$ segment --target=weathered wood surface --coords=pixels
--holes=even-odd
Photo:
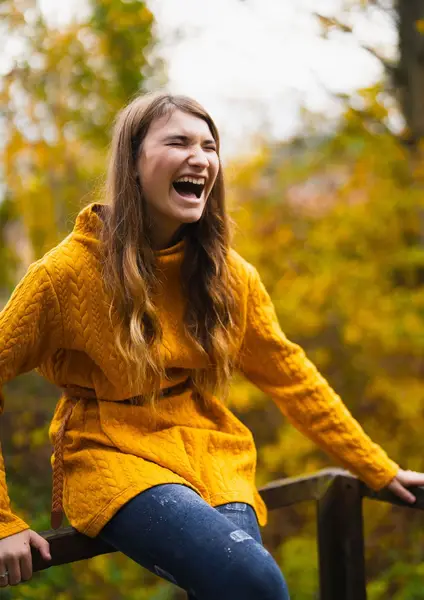
[[[33,571],[39,571],[47,568],[94,557],[102,554],[114,552],[116,550],[100,540],[90,538],[78,532],[73,527],[66,527],[56,530],[49,530],[44,532],[40,532],[40,535],[49,541],[52,560],[47,562],[44,560],[36,549],[32,548]]]
[[[332,484],[317,504],[318,545],[319,565],[320,598],[327,600],[366,600],[366,587],[361,484],[357,479],[342,476],[334,479]]]

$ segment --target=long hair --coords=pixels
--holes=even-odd
[[[201,105],[188,97],[155,93],[137,97],[119,113],[115,122],[105,190],[107,209],[104,214],[104,225],[101,236],[104,250],[103,279],[111,298],[110,317],[115,316],[117,348],[134,373],[136,387],[142,386],[144,400],[154,401],[157,396],[160,382],[166,375],[161,353],[162,330],[152,298],[157,285],[155,253],[152,246],[146,202],[143,196],[142,181],[138,181],[135,166],[146,135],[153,121],[176,110],[180,110],[204,120],[208,125],[219,150],[219,135],[213,120]],[[225,206],[223,174],[221,165],[200,220],[184,227],[185,249],[181,272],[181,283],[186,302],[184,325],[186,333],[207,360],[207,368],[193,370],[191,377],[197,396],[218,390],[225,397],[232,370],[231,334],[234,304],[227,258],[230,242],[230,225]]]

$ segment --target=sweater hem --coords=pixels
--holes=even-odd
[[[103,528],[118,511],[122,507],[133,498],[144,491],[163,483],[156,483],[147,487],[143,486],[131,485],[120,492],[109,501],[91,520],[86,526],[81,528],[76,524],[71,523],[72,526],[86,536],[93,538],[97,536]],[[195,487],[180,481],[169,481],[164,483],[172,483],[185,485],[200,495],[199,491]]]
[[[82,527],[76,523],[70,520],[71,525],[81,533],[89,537],[94,538],[98,535],[105,525],[110,521],[120,508],[140,493],[163,483],[170,483],[184,485],[188,487],[198,494],[201,498],[211,506],[214,507],[231,502],[242,502],[250,505],[255,512],[259,524],[262,528],[267,522],[266,514],[263,514],[254,499],[254,495],[247,495],[240,491],[240,489],[226,492],[212,494],[206,499],[195,487],[187,482],[177,481],[168,481],[166,482],[160,482],[147,486],[142,486],[132,485],[121,491],[116,495],[90,520],[88,524]]]

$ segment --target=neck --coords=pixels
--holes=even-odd
[[[151,229],[152,246],[154,250],[162,250],[170,247],[176,244],[183,238],[184,234],[185,225],[181,225],[176,229],[171,230],[173,231],[158,230],[154,228]]]

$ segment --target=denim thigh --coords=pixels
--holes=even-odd
[[[262,545],[259,528],[254,510],[248,504],[237,502],[224,504],[213,508],[189,487],[177,484],[163,484],[151,488],[139,494],[123,506],[99,533],[100,537],[147,569],[187,591],[191,600],[227,600],[288,600],[289,596],[284,579],[275,561]]]
[[[214,507],[218,512],[226,517],[237,527],[237,530],[242,531],[250,535],[255,540],[262,545],[262,540],[258,523],[255,511],[249,504],[240,502],[231,502]],[[190,593],[189,593],[186,600],[197,600],[196,596]]]

